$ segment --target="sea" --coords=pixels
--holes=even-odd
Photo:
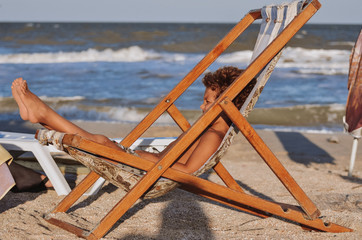
[[[235,24],[219,23],[0,23],[0,121],[13,121],[20,120],[17,107],[11,95],[11,83],[15,78],[22,77],[27,80],[30,89],[60,114],[70,120],[134,123],[138,122],[211,50]],[[258,129],[276,129],[288,131],[306,131],[329,132],[343,131],[343,118],[348,93],[347,84],[350,54],[362,25],[306,24],[287,45],[274,71],[248,120]],[[259,29],[257,22],[244,32],[206,71],[214,71],[223,66],[235,66],[243,69],[248,65]],[[201,82],[202,74],[181,99],[177,100],[176,105],[186,115],[190,122],[195,121],[201,114],[199,107],[203,98],[204,87]],[[156,124],[170,125],[174,124],[170,117],[164,115]]]

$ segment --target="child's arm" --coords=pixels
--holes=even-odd
[[[186,173],[192,173],[199,169],[214,153],[218,148],[224,136],[224,133],[215,130],[211,128],[201,136],[201,138],[196,141],[192,145],[181,157],[177,162],[173,164],[172,168]],[[166,152],[176,144],[176,141],[174,141],[162,152],[157,154],[144,151],[136,151],[138,155],[144,158],[153,162],[158,162],[166,153]]]
[[[177,170],[187,173],[192,173],[200,169],[203,164],[215,153],[223,139],[224,135],[223,133],[210,129],[203,134],[199,140],[195,142],[192,147],[171,167]],[[187,161],[182,161],[185,159]]]

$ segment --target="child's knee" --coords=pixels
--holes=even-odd
[[[95,134],[97,135],[94,135],[96,142],[102,144],[107,144],[110,140],[109,138],[103,135]]]

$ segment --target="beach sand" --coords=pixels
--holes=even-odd
[[[326,233],[305,231],[298,225],[273,217],[262,219],[222,205],[184,191],[177,189],[157,199],[138,201],[114,226],[104,239],[362,239],[362,144],[359,145],[353,177],[347,177],[353,137],[343,133],[324,134],[318,133],[280,132],[260,130],[257,131],[274,153],[320,210],[323,221],[329,221],[354,229],[352,233]],[[51,210],[63,197],[57,195],[54,190],[40,193],[8,193],[0,202],[0,239],[78,239],[74,235],[47,223],[41,216]],[[268,200],[296,204],[296,202],[263,161],[242,136],[238,135],[222,162],[246,192]],[[85,229],[92,229],[101,218],[124,196],[124,192],[110,184],[106,184],[96,196],[82,197],[69,211],[68,216],[60,216]],[[111,137],[122,137],[133,127],[132,125],[79,122],[81,126],[93,132],[103,133]],[[16,122],[1,123],[1,130],[34,133],[37,126]],[[175,127],[152,127],[145,136],[174,136],[181,132]],[[73,165],[73,174],[78,173],[73,180],[78,182],[83,176],[80,165]],[[221,182],[214,172],[203,176],[216,182]],[[60,164],[62,158],[57,158]],[[29,161],[26,157],[25,162]]]

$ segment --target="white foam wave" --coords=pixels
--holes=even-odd
[[[339,50],[331,49],[327,50],[323,49],[315,49],[293,48],[288,47],[284,51],[280,60],[278,63],[278,67],[285,68],[292,68],[299,69],[298,71],[301,73],[314,74],[332,75],[341,74],[348,74],[349,64],[349,59],[350,51],[344,50]]]
[[[313,49],[295,48],[289,47],[284,50],[282,55],[277,65],[278,68],[293,69],[299,73],[308,74],[318,74],[327,75],[348,74],[349,63],[349,59],[350,51],[345,50],[327,49]],[[223,63],[227,63],[248,64],[251,58],[252,51],[238,51],[230,54],[226,54],[218,59],[218,62]]]
[[[102,61],[107,62],[134,62],[145,61],[151,59],[156,59],[160,57],[160,55],[152,51],[147,51],[137,46],[133,46],[117,50],[107,49],[100,51],[93,49],[89,49],[84,51],[78,52],[67,52],[45,53],[28,53],[8,54],[0,55],[0,63],[26,64],[45,63],[58,63],[81,62],[98,62]]]
[[[56,109],[57,112],[66,118],[72,120],[80,120],[97,121],[120,122],[138,123],[146,116],[147,112],[141,112],[134,108],[122,107],[113,107],[101,109],[94,108],[94,109],[87,108],[85,109],[73,105],[71,106],[63,106]],[[174,124],[173,120],[167,115],[162,115],[156,123],[157,124]]]
[[[162,60],[166,62],[171,62],[169,63],[177,62],[177,64],[183,64],[187,62],[190,63],[190,62],[194,62],[196,63],[200,61],[204,56],[203,54],[189,54],[191,53],[186,54],[180,53],[162,53]]]
[[[64,101],[78,101],[83,100],[86,98],[83,96],[78,96],[62,97],[53,97],[43,96],[39,96],[40,99],[46,102],[55,102],[53,103]]]
[[[328,45],[333,46],[349,46],[353,47],[355,44],[355,42],[351,41],[337,41],[335,42],[329,42]]]
[[[345,106],[344,104],[340,104],[334,103],[336,104],[330,104],[329,107],[330,111],[345,111]]]
[[[136,109],[130,108],[113,108],[112,110],[108,112],[108,115],[111,120],[118,121],[139,122],[143,119],[145,115],[138,112],[137,111]]]
[[[112,110],[107,113],[109,118],[113,121],[124,122],[133,122],[137,123],[141,121],[146,115],[148,113],[141,113],[136,110],[137,109],[131,108],[113,108]],[[175,122],[167,115],[163,115],[155,122],[158,124],[171,124]]]
[[[114,62],[137,62],[151,60],[159,60],[167,62],[176,62],[180,63],[187,62],[196,62],[202,58],[203,54],[164,53],[160,53],[150,50],[145,50],[137,46],[115,50],[107,49],[100,51],[93,49],[89,49],[85,51],[77,52],[38,53],[25,53],[0,55],[0,63],[28,64],[35,63],[55,63],[78,62],[95,62],[99,61]],[[350,51],[346,50],[328,49],[309,49],[288,47],[284,51],[277,65],[278,68],[290,69],[293,71],[304,74],[318,74],[327,75],[348,74]],[[223,64],[235,64],[244,66],[248,64],[252,55],[252,51],[246,50],[221,55],[217,62]]]
[[[246,64],[250,61],[253,52],[248,50],[244,50],[246,51],[239,51],[232,53],[223,55],[218,58],[217,62],[224,63],[241,63]]]

